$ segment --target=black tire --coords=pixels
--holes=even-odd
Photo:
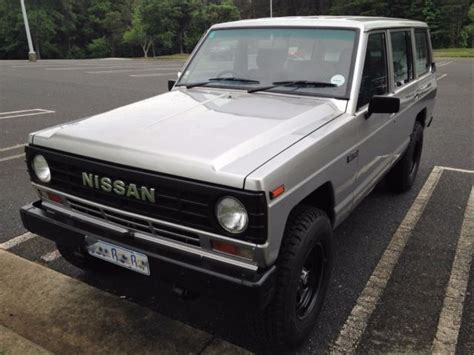
[[[387,175],[387,182],[389,187],[393,192],[400,193],[408,191],[413,185],[419,168],[423,145],[423,127],[420,122],[416,121],[412,134],[410,138],[410,143],[402,157],[390,171]]]
[[[306,338],[313,327],[322,306],[329,282],[333,259],[331,246],[332,232],[331,222],[326,213],[316,208],[308,206],[298,206],[291,214],[288,221],[277,264],[277,277],[274,296],[259,322],[259,338],[265,338],[267,351],[270,347],[275,350],[297,345]]]
[[[92,272],[105,272],[110,271],[116,268],[111,264],[107,262],[94,257],[88,254],[84,247],[80,246],[69,246],[58,244],[56,246],[61,255],[66,261],[75,266],[85,271]]]

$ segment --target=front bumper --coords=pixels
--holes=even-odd
[[[185,288],[200,293],[216,294],[220,297],[238,296],[239,300],[246,299],[263,308],[272,298],[275,278],[275,266],[263,270],[259,269],[255,271],[247,270],[204,258],[141,239],[134,238],[132,234],[121,228],[114,228],[104,223],[96,223],[75,218],[69,215],[55,212],[45,208],[41,200],[21,208],[21,218],[26,229],[34,233],[60,244],[75,246],[87,246],[87,238],[98,239],[140,252],[148,256],[150,265],[151,274],[169,283],[175,287]]]

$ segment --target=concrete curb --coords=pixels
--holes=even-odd
[[[19,335],[4,326],[0,325],[0,354],[9,355],[36,355],[40,354],[43,355],[47,355],[51,354],[50,352]]]
[[[90,354],[101,353],[138,353],[143,354],[152,353],[177,354],[206,353],[211,354],[220,353],[225,349],[225,353],[243,354],[248,352],[243,349],[219,339],[214,339],[212,335],[174,320],[95,288],[38,264],[37,264],[0,249],[0,323],[15,333],[35,344],[54,353],[86,353]]]

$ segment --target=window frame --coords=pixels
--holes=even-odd
[[[415,78],[417,79],[427,74],[431,74],[432,70],[432,65],[433,61],[431,43],[431,39],[429,29],[424,27],[414,27],[412,30],[413,34],[412,35],[413,40],[412,43],[414,56],[413,57],[415,73]],[[417,31],[422,32],[424,32],[427,48],[427,58],[429,67],[426,71],[420,74],[418,72],[416,66],[416,33]]]
[[[366,33],[365,47],[363,53],[363,63],[361,63],[361,74],[356,97],[354,97],[356,110],[356,116],[365,110],[368,110],[368,106],[371,101],[359,107],[357,107],[362,83],[362,78],[364,70],[368,44],[369,42],[369,37],[374,34],[383,33],[385,38],[386,71],[387,79],[387,92],[383,95],[388,95],[392,92],[391,88],[393,84],[392,72],[393,72],[392,66],[391,55],[391,48],[389,48],[389,44],[388,29],[376,29]]]
[[[408,28],[397,28],[388,30],[388,37],[390,57],[391,77],[392,84],[391,86],[394,93],[412,83],[417,79],[415,70],[414,53],[413,26]],[[409,33],[410,40],[410,44],[411,45],[407,46],[409,53],[408,53],[412,68],[412,77],[409,81],[404,83],[400,86],[396,86],[396,83],[394,79],[394,75],[395,73],[393,63],[393,57],[392,38],[392,34],[397,32],[405,32]]]
[[[330,98],[351,101],[351,93],[354,82],[355,68],[358,50],[361,38],[361,32],[360,28],[356,27],[324,26],[296,26],[292,25],[288,26],[280,25],[272,26],[266,25],[264,26],[241,26],[217,28],[209,28],[198,43],[192,52],[190,57],[183,67],[182,72],[184,74],[189,68],[194,60],[196,55],[209,36],[212,31],[220,31],[231,30],[248,29],[252,30],[261,29],[305,29],[328,30],[338,30],[353,31],[355,34],[349,74],[349,78],[346,85],[346,92],[342,95],[326,95],[322,93],[313,93],[293,91],[289,91],[274,89],[268,92],[286,95],[297,96]],[[249,88],[242,88],[238,86],[232,87],[233,88],[211,85],[206,85],[207,88],[230,90],[246,90]],[[181,82],[184,75],[181,75],[174,86],[180,86],[185,85]]]

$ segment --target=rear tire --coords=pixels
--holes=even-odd
[[[333,256],[331,247],[332,229],[331,223],[326,213],[316,208],[308,206],[298,206],[290,215],[283,240],[277,265],[277,276],[274,297],[257,321],[260,339],[273,349],[297,345],[306,338],[313,327],[322,306],[329,282]]]
[[[56,246],[61,255],[66,261],[75,266],[85,271],[94,272],[104,272],[111,271],[115,266],[107,262],[94,257],[88,254],[87,250],[81,246],[69,246],[58,244]]]
[[[419,168],[421,158],[423,143],[423,127],[420,122],[416,121],[414,129],[410,138],[410,143],[402,157],[390,171],[387,175],[387,182],[389,187],[393,192],[400,193],[408,191],[413,185]]]

